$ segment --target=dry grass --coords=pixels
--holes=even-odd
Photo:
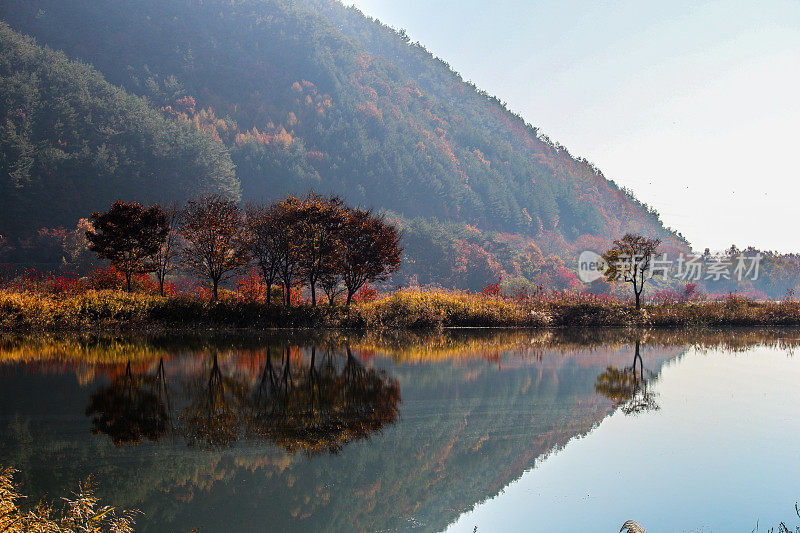
[[[549,324],[546,315],[530,306],[497,297],[453,291],[431,290],[400,290],[372,302],[362,303],[355,307],[354,314],[365,327],[413,328],[452,327],[518,327],[523,326],[540,327]]]
[[[256,328],[337,327],[426,329],[448,327],[550,327],[607,328],[763,326],[800,326],[800,301],[763,302],[734,296],[718,301],[653,304],[639,310],[619,301],[580,296],[520,300],[458,291],[406,289],[387,294],[373,301],[356,303],[348,310],[341,306],[268,306],[262,302],[227,298],[213,302],[198,296],[183,295],[164,298],[150,294],[91,290],[77,294],[51,294],[0,291],[0,331],[86,331],[118,328],[132,330],[162,330],[204,328]]]
[[[24,499],[13,482],[14,468],[0,468],[0,531],[12,533],[76,533],[80,532],[117,533],[128,533],[133,531],[135,511],[127,511],[117,512],[116,508],[100,505],[99,499],[95,496],[91,479],[79,484],[77,492],[68,498],[62,498],[63,504],[59,505],[42,501],[26,511],[20,506]]]

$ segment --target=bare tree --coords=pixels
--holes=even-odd
[[[198,275],[209,279],[212,286],[212,297],[215,301],[218,297],[218,288],[220,283],[246,266],[250,256],[250,239],[237,203],[227,198],[217,195],[212,195],[188,202],[182,216],[183,222],[180,233],[185,241],[185,246],[182,253],[183,263],[187,269]]]

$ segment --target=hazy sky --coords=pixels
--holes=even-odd
[[[639,198],[658,209],[666,224],[682,232],[696,248],[722,249],[733,243],[783,251],[800,251],[800,232],[796,223],[800,191],[800,172],[796,156],[800,149],[800,0],[754,2],[651,1],[581,2],[566,0],[531,2],[518,0],[344,0],[389,25],[402,29],[477,85],[507,102],[510,108],[575,154],[593,161],[607,177],[634,190]]]

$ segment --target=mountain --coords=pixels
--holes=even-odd
[[[447,270],[454,271],[466,245],[481,247],[503,272],[521,275],[513,260],[503,260],[496,249],[485,250],[486,232],[519,236],[515,249],[534,243],[544,252],[567,258],[588,241],[605,243],[629,230],[657,236],[674,246],[686,247],[681,237],[664,228],[657,214],[611,181],[589,162],[574,156],[508,110],[502,102],[463,80],[460,75],[405,35],[333,0],[111,0],[100,3],[89,0],[33,0],[24,2],[0,1],[0,17],[14,28],[97,68],[109,81],[141,97],[178,125],[190,124],[225,145],[235,166],[244,199],[266,199],[310,190],[339,193],[351,203],[392,211],[404,227],[436,226],[406,247],[407,257],[422,259],[441,233],[447,234],[436,250],[447,256]],[[455,229],[441,229],[440,224],[455,224]]]
[[[18,234],[53,225],[70,224],[120,197],[151,201],[186,198],[188,190],[206,190],[238,195],[239,189],[229,155],[223,145],[189,125],[166,119],[146,101],[106,82],[102,75],[86,64],[68,60],[64,54],[41,47],[0,22],[0,196],[0,234]]]

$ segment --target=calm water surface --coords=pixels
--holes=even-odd
[[[143,510],[137,531],[388,531],[415,529],[423,531],[617,531],[626,519],[638,520],[649,532],[769,530],[785,520],[791,529],[800,522],[793,507],[800,498],[800,416],[800,355],[793,354],[800,335],[797,331],[735,331],[701,335],[669,334],[454,332],[435,335],[197,338],[59,340],[11,337],[0,341],[0,464],[17,467],[23,491],[33,497],[67,495],[86,475],[95,474],[104,503]]]

